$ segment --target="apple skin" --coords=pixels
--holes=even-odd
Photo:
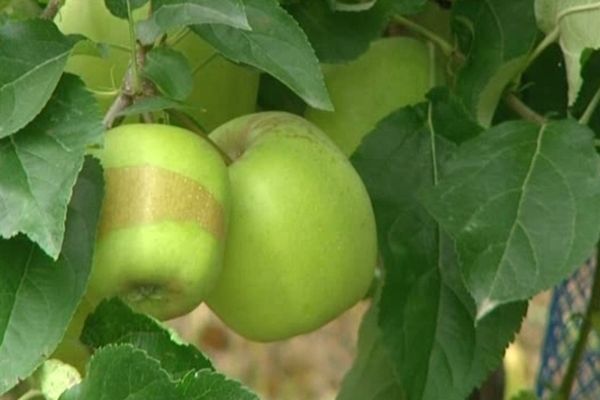
[[[241,335],[254,341],[275,341],[312,331],[333,319],[360,300],[366,293],[371,283],[376,262],[376,235],[374,217],[369,197],[360,178],[345,156],[324,133],[303,118],[282,112],[265,112],[237,118],[216,129],[209,137],[234,160],[229,169],[232,192],[232,210],[223,271],[214,289],[205,302],[228,326]]]
[[[347,156],[351,155],[361,142],[362,138],[376,126],[377,122],[393,111],[404,106],[423,101],[428,90],[434,85],[436,77],[432,77],[432,53],[428,46],[416,39],[405,37],[393,37],[375,40],[366,52],[357,59],[347,64],[325,65],[323,69],[326,85],[335,108],[334,112],[323,111],[308,107],[305,117],[326,132]]]
[[[200,136],[181,128],[155,124],[132,124],[116,127],[105,134],[105,148],[97,153],[104,168],[105,194],[101,212],[91,277],[86,297],[95,306],[103,298],[119,296],[133,308],[161,320],[174,318],[192,310],[202,301],[213,286],[221,268],[230,200],[229,184],[226,167],[219,152]]]
[[[128,22],[112,15],[106,8],[103,0],[67,0],[55,19],[55,23],[63,33],[70,34],[79,33],[97,42],[120,46],[125,48],[108,47],[108,57],[104,58],[87,55],[77,55],[70,58],[67,64],[66,71],[79,75],[90,89],[100,92],[116,92],[128,67],[130,53],[126,48],[130,47]],[[259,72],[232,63],[218,55],[194,75],[194,90],[185,103],[191,107],[187,111],[209,131],[232,118],[255,111],[259,80]],[[194,68],[210,58],[217,51],[197,36],[190,32],[173,47],[187,57],[191,67]],[[99,94],[98,99],[105,112],[115,98],[114,94]],[[141,20],[147,16],[147,7],[134,11],[134,17]]]

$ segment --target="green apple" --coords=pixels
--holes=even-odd
[[[300,117],[282,112],[264,112],[238,118],[220,126],[209,137],[234,160],[229,167],[232,196],[232,212],[223,270],[215,288],[205,302],[229,327],[247,338],[258,341],[280,340],[317,329],[353,305],[364,296],[370,286],[376,262],[376,238],[374,216],[368,195],[360,178],[343,153],[317,127]]]
[[[221,124],[237,116],[253,112],[255,108],[259,78],[258,72],[232,63],[219,56],[212,58],[217,50],[190,32],[174,45],[174,49],[182,52],[188,59],[194,69],[210,59],[206,65],[196,71],[194,77],[194,90],[186,102],[190,107],[190,114],[199,121],[209,131]],[[128,22],[113,16],[106,8],[103,0],[67,0],[55,20],[62,32],[82,34],[95,41],[109,44],[108,57],[102,58],[89,55],[77,55],[70,58],[66,70],[81,76],[88,87],[98,92],[106,92],[98,96],[104,111],[108,108],[121,84],[122,79],[128,67],[130,54],[129,48],[130,44]],[[146,17],[147,9],[141,8],[134,13],[137,20]]]
[[[97,153],[104,169],[105,192],[98,229],[93,268],[86,297],[95,305],[103,298],[119,296],[133,308],[162,320],[176,317],[191,311],[202,301],[213,286],[221,268],[230,199],[227,168],[219,152],[203,138],[187,130],[171,126],[154,124],[132,124],[116,127],[105,134],[105,148]]]
[[[308,108],[305,117],[327,133],[346,155],[352,154],[366,134],[372,130],[379,120],[398,108],[424,100],[426,92],[435,84],[435,69],[432,58],[433,50],[423,43],[415,39],[406,37],[395,37],[376,40],[371,45],[368,51],[356,60],[347,64],[339,65],[327,65],[323,68],[327,87],[336,111],[331,112]]]

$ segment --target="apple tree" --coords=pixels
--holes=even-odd
[[[519,331],[531,297],[562,282],[595,254],[600,232],[600,161],[598,154],[600,83],[600,2],[583,0],[0,0],[0,393],[23,399],[259,399],[252,389],[222,374],[197,347],[183,342],[162,321],[188,313],[203,302],[234,331],[251,340],[263,342],[286,339],[318,329],[361,300],[370,304],[360,327],[357,355],[339,390],[337,400],[462,400],[470,397],[502,363],[504,352]],[[566,364],[564,378],[551,388],[557,399],[569,399],[578,366],[600,310],[600,276],[589,282],[593,300],[583,314],[577,347]],[[534,392],[524,392],[514,399],[536,399]]]

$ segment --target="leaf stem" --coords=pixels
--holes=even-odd
[[[527,59],[527,61],[521,71],[525,71],[531,64],[541,53],[558,39],[560,34],[560,30],[558,24],[551,32],[547,34],[544,38],[536,47],[531,53]]]
[[[137,58],[137,43],[135,29],[135,23],[132,10],[131,4],[131,0],[127,0],[128,21],[130,38],[131,56],[133,87],[134,92],[138,92],[140,88],[139,69]]]
[[[215,51],[209,56],[198,64],[192,71],[192,75],[194,76],[203,68],[208,64],[214,60],[219,54],[219,53]]]
[[[432,105],[433,104],[429,103],[428,108],[428,122],[430,134],[431,150],[432,167],[433,175],[432,177],[434,186],[437,186],[438,182],[438,178],[437,159],[435,130],[434,128],[432,116]]]
[[[507,105],[521,117],[525,120],[541,125],[547,124],[546,118],[534,111],[517,96],[512,92],[507,92],[504,96],[504,100]]]
[[[18,398],[17,400],[29,400],[38,397],[42,397],[43,395],[43,393],[39,390],[35,389],[31,389]]]
[[[59,10],[62,5],[62,0],[50,0],[40,16],[42,19],[49,20],[53,20],[58,13]]]
[[[420,34],[437,45],[441,50],[445,56],[450,57],[455,53],[454,48],[450,43],[435,33],[426,28],[419,24],[411,20],[400,15],[395,15],[394,20],[400,24],[417,33]]]
[[[580,118],[579,122],[584,125],[590,124],[589,123],[597,107],[600,102],[600,86],[589,103],[586,108],[584,112]]]
[[[577,374],[579,365],[587,346],[589,335],[592,330],[592,319],[594,314],[600,311],[600,274],[598,264],[600,260],[600,244],[597,246],[594,265],[595,270],[594,273],[592,290],[591,295],[580,329],[579,335],[565,374],[560,387],[557,393],[556,400],[569,400],[570,396]]]
[[[599,9],[600,9],[600,1],[594,3],[575,6],[569,7],[563,10],[557,15],[556,19],[557,23],[563,18],[571,14]]]

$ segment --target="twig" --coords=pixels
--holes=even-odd
[[[507,92],[504,96],[504,100],[509,107],[525,120],[541,125],[547,123],[546,118],[534,111],[512,92]]]
[[[60,0],[50,0],[47,5],[46,7],[40,16],[42,19],[49,20],[53,20],[57,14],[59,10],[62,5],[62,1]]]
[[[119,94],[112,103],[104,118],[103,122],[106,128],[111,128],[120,122],[123,118],[120,114],[124,109],[133,104],[136,99],[154,95],[156,90],[153,85],[145,79],[142,78],[141,87],[135,88],[135,67],[132,61],[127,71],[123,80]],[[145,62],[145,56],[151,47],[147,46],[138,46],[135,57],[137,61],[134,61],[138,68],[142,69]]]
[[[588,338],[593,326],[592,324],[593,316],[600,311],[600,267],[598,264],[600,261],[600,245],[598,245],[596,251],[595,269],[591,296],[585,314],[580,330],[579,336],[562,382],[557,394],[556,400],[568,400],[577,375],[579,365],[588,344]]]
[[[133,97],[127,93],[121,90],[121,92],[112,103],[104,117],[103,122],[104,126],[108,129],[119,123],[123,118],[123,117],[118,114],[133,103]]]

